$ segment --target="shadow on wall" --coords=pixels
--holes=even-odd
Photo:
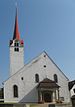
[[[20,100],[19,103],[25,103],[29,102],[29,103],[33,102],[37,103],[35,102],[38,102],[38,91],[35,86],[28,94],[23,97],[24,98]]]

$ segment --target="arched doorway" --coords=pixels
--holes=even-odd
[[[46,91],[48,92],[43,92],[43,98],[44,102],[52,102],[52,92],[50,92]]]
[[[59,99],[59,87],[61,87],[57,85],[56,82],[51,80],[47,78],[46,77],[43,81],[39,82],[38,87],[37,85],[38,93],[38,102],[55,102],[56,99]]]

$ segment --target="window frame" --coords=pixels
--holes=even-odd
[[[57,74],[54,74],[54,80],[57,84],[58,82],[58,78]]]
[[[17,47],[15,47],[14,50],[15,52],[19,52],[19,48]]]
[[[39,81],[39,74],[35,74],[35,82],[38,83]]]
[[[18,86],[17,85],[13,85],[13,96],[14,98],[18,98]]]
[[[19,47],[19,43],[17,42],[15,42],[14,45],[15,47]]]

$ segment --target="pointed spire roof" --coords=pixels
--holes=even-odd
[[[17,13],[17,9],[16,7],[16,11],[15,24],[14,29],[13,40],[16,40],[14,39],[19,40],[20,40],[20,35],[18,27],[18,18]]]

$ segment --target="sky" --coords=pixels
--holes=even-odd
[[[10,65],[9,48],[9,42],[12,38],[13,36],[15,17],[16,11],[16,7],[15,5],[17,1],[18,15],[18,20],[20,36],[24,41],[24,49],[25,51],[24,56],[25,64],[27,63],[44,51],[48,52],[47,53],[59,67],[63,72],[70,80],[74,80],[75,78],[75,0],[0,0],[0,87],[2,83],[2,82],[6,80],[9,76],[10,68],[9,70]]]

